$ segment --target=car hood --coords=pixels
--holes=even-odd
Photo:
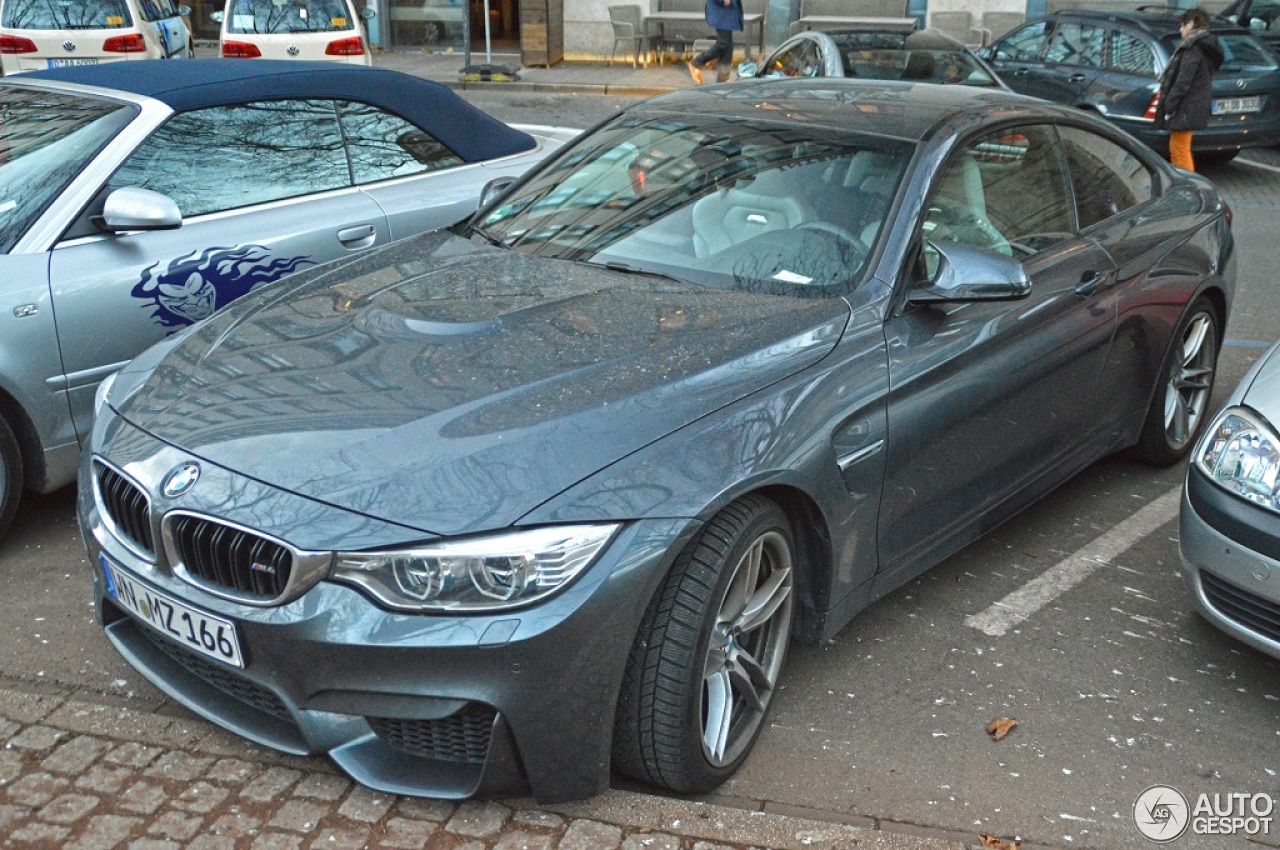
[[[1280,424],[1280,342],[1276,342],[1257,362],[1235,393],[1239,398],[1230,399],[1229,403],[1239,402],[1245,404],[1265,417],[1273,424]]]
[[[847,320],[848,306],[839,298],[815,300],[722,290],[557,260],[537,259],[439,232],[400,242],[338,265],[317,268],[252,295],[186,334],[154,367],[111,395],[112,406],[131,424],[210,462],[317,500],[433,534],[450,535],[505,527],[567,487],[678,428],[821,359],[836,342]]]

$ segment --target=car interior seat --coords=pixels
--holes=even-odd
[[[974,222],[985,222],[987,218],[984,186],[978,163],[971,152],[964,152],[948,164],[937,190],[930,203],[927,232],[936,232],[949,241],[980,243],[963,235]]]
[[[931,81],[937,67],[934,57],[929,53],[917,50],[910,53],[900,78],[904,81]]]
[[[896,186],[899,170],[892,155],[884,152],[869,150],[863,150],[853,156],[842,182],[859,201],[864,213],[858,235],[867,247],[872,246],[884,222],[883,218]]]
[[[815,217],[808,205],[786,193],[768,191],[771,186],[781,187],[781,179],[766,180],[767,174],[743,186],[718,189],[694,203],[692,210],[692,225],[694,233],[694,248],[696,256],[703,257],[714,254],[766,232],[791,228]]]

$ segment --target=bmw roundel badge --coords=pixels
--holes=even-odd
[[[200,466],[194,462],[188,461],[177,466],[168,473],[162,483],[161,490],[164,496],[170,498],[176,498],[188,492],[195,484],[200,476]]]

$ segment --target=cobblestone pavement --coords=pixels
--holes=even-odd
[[[936,835],[883,831],[871,820],[861,827],[614,790],[582,803],[539,807],[532,799],[455,803],[397,797],[368,790],[335,773],[324,760],[289,757],[256,747],[189,716],[145,713],[120,705],[84,701],[55,689],[42,690],[22,683],[2,683],[0,689],[0,836],[3,847],[72,850],[352,850],[359,848],[422,848],[426,850],[710,850],[839,848],[957,850],[963,845]]]

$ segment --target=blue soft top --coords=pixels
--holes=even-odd
[[[391,70],[321,62],[274,60],[203,59],[186,61],[158,60],[117,62],[47,70],[11,77],[6,81],[19,84],[25,79],[41,79],[114,89],[155,98],[179,112],[256,100],[304,98],[345,99],[369,104],[395,113],[428,131],[468,163],[524,152],[536,146],[534,138],[497,120],[467,103],[441,84]]]

